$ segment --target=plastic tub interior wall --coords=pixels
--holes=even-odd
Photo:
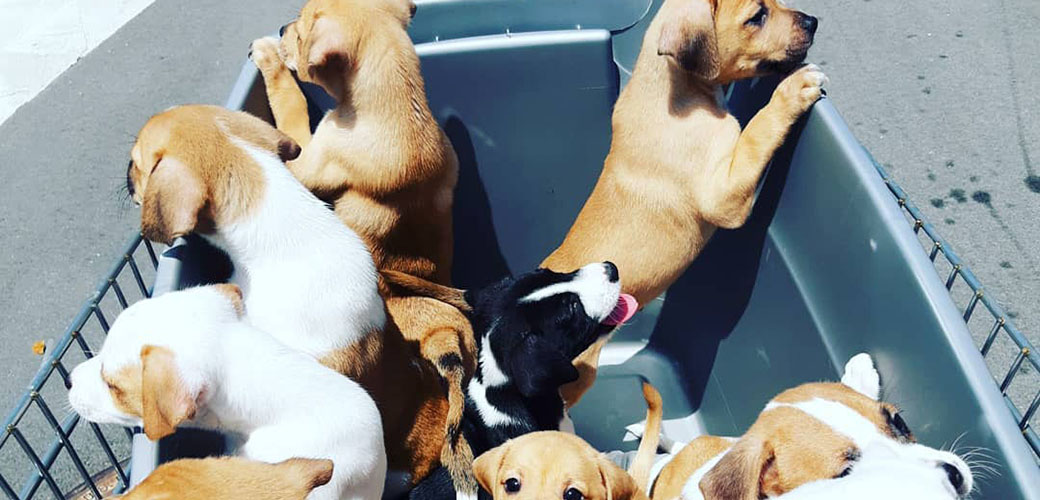
[[[747,225],[734,231],[719,230],[691,267],[662,298],[646,306],[606,347],[597,384],[572,414],[578,432],[600,450],[631,449],[634,443],[622,441],[625,425],[642,420],[645,410],[638,383],[649,379],[664,395],[667,434],[682,441],[702,433],[741,435],[771,397],[782,390],[805,382],[838,379],[844,362],[860,351],[871,353],[881,374],[884,398],[899,405],[919,441],[937,447],[953,443],[987,448],[1000,475],[980,480],[978,498],[1040,498],[1037,465],[1002,400],[958,313],[865,151],[854,138],[830,101],[824,99],[797,125],[770,165]],[[645,0],[593,0],[421,0],[411,30],[421,57],[430,105],[457,150],[461,168],[455,203],[455,285],[477,287],[504,275],[530,271],[560,243],[598,177],[609,146],[611,107],[633,64],[645,28],[660,2]],[[220,278],[227,268],[195,242],[189,241],[168,251],[161,264],[159,291]],[[194,455],[222,448],[212,435],[180,432],[157,450],[143,441],[135,454],[135,477],[140,477],[157,457]],[[769,99],[776,79],[741,82],[729,90],[729,108],[744,122]],[[261,79],[248,63],[227,104],[270,119]],[[331,102],[318,88],[307,87],[315,120]]]

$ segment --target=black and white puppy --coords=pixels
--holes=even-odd
[[[544,269],[538,269],[515,278],[506,278],[478,290],[454,291],[465,303],[459,308],[468,313],[475,336],[478,366],[466,389],[466,404],[461,431],[476,456],[513,438],[530,432],[559,429],[564,416],[564,404],[559,392],[559,387],[578,378],[578,372],[571,362],[595,341],[629,319],[638,309],[633,298],[621,293],[618,270],[611,262],[588,264],[572,273],[559,273]],[[447,471],[442,467],[423,480],[409,495],[414,499],[455,499],[456,494]],[[452,290],[434,285],[410,286],[384,274],[388,281],[409,288],[412,292],[450,301]]]

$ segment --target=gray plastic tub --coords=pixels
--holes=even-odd
[[[641,420],[644,410],[638,383],[647,378],[664,394],[667,434],[682,441],[703,433],[739,436],[776,392],[807,381],[838,379],[843,362],[858,352],[869,352],[877,363],[887,399],[901,406],[920,441],[936,447],[952,443],[986,448],[998,475],[981,480],[978,498],[1040,498],[1035,434],[1028,423],[1040,399],[1017,409],[1002,393],[1023,364],[1037,367],[1037,356],[994,304],[977,291],[966,311],[956,307],[947,289],[959,278],[975,292],[979,284],[893,184],[889,185],[826,98],[798,125],[772,162],[747,225],[739,230],[717,232],[707,248],[664,298],[648,305],[605,349],[598,383],[573,413],[578,432],[600,450],[631,449],[634,444],[622,441],[625,425]],[[558,245],[596,181],[609,146],[611,107],[635,60],[644,30],[660,2],[656,0],[421,0],[411,31],[420,53],[430,104],[459,154],[461,173],[455,201],[455,285],[476,287],[501,276],[531,270]],[[223,259],[196,240],[186,240],[159,255],[154,294],[222,278],[229,271]],[[156,445],[140,434],[133,436],[132,484],[141,479],[161,460],[219,452],[224,444],[216,434],[181,431]],[[996,320],[989,344],[998,335],[1009,336],[1022,350],[999,389],[964,324],[980,302]],[[261,79],[248,62],[227,103],[271,120]],[[729,89],[729,107],[744,122],[769,99],[776,80],[742,82]],[[315,121],[331,101],[318,89],[307,86]],[[936,257],[955,266],[946,283],[936,273]],[[922,250],[921,241],[935,242],[930,255]]]

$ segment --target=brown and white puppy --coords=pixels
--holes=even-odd
[[[291,347],[315,357],[327,366],[360,382],[373,396],[380,407],[391,469],[407,472],[417,481],[439,464],[447,428],[448,404],[437,369],[420,357],[420,345],[402,336],[402,330],[426,327],[423,316],[389,314],[378,291],[378,275],[365,243],[287,170],[282,162],[299,151],[293,140],[254,116],[213,106],[178,106],[152,117],[138,135],[127,175],[129,193],[142,207],[142,233],[150,239],[164,242],[194,232],[227,252],[236,268],[231,280],[244,290],[247,321]],[[459,311],[431,299],[415,298],[434,304],[426,309],[442,311],[430,324],[443,325],[450,320],[453,328],[468,332],[469,323]]]
[[[644,382],[643,392],[648,405],[647,418],[647,439],[640,443],[639,449],[627,473],[581,438],[569,433],[552,431],[530,433],[511,440],[481,455],[474,463],[474,471],[481,485],[495,500],[516,499],[610,500],[647,499],[646,489],[651,465],[657,446],[657,440],[653,438],[659,432],[662,415],[661,395],[651,386]]]
[[[129,492],[121,496],[113,497],[125,500],[232,500],[239,499],[262,500],[305,500],[312,489],[329,483],[333,473],[333,461],[324,459],[295,458],[272,464],[233,457],[183,459],[163,464]]]
[[[266,37],[253,42],[250,55],[262,74],[276,125],[304,148],[301,155],[286,165],[307,188],[333,205],[336,214],[365,240],[379,270],[400,272],[445,285],[450,283],[452,253],[452,202],[458,171],[457,155],[429,109],[417,54],[406,30],[416,6],[409,0],[311,0],[304,5],[297,20],[286,26],[281,41]],[[476,367],[473,339],[452,308],[423,298],[393,295],[388,288],[381,288],[390,314],[408,340],[418,343],[420,351],[447,381],[450,402],[447,427],[457,428],[462,412],[462,382]],[[320,85],[337,103],[311,134],[305,97],[293,78],[293,72],[302,80]],[[472,459],[464,442],[446,443],[444,458],[462,469]]]
[[[644,305],[659,296],[685,271],[716,229],[741,227],[750,212],[754,191],[762,172],[796,120],[820,97],[825,77],[816,66],[805,66],[788,76],[776,89],[770,102],[742,130],[721,99],[721,86],[740,79],[796,69],[805,58],[816,29],[817,19],[789,8],[777,0],[666,0],[648,29],[631,79],[620,95],[614,107],[612,144],[601,177],[562,244],[541,264],[551,269],[569,269],[586,262],[610,260],[620,268],[624,290]],[[603,340],[590,348],[577,362],[583,377],[563,389],[564,398],[573,406],[593,383]]]
[[[783,392],[770,401],[756,421],[742,437],[735,439],[707,436],[699,437],[684,447],[663,466],[651,490],[653,500],[719,500],[726,499],[751,500],[782,495],[812,482],[845,477],[861,466],[874,468],[883,463],[910,464],[929,469],[947,479],[947,487],[952,497],[966,496],[972,489],[972,475],[965,462],[952,453],[938,451],[915,443],[912,433],[894,405],[877,400],[879,388],[878,376],[868,355],[860,354],[849,361],[841,383],[808,383]]]

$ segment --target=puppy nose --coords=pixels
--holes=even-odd
[[[951,484],[958,493],[961,493],[961,490],[964,484],[964,478],[961,472],[955,465],[948,463],[943,463],[942,466]]]
[[[799,22],[801,28],[810,34],[814,34],[817,29],[818,25],[818,20],[816,17],[804,14],[801,14],[801,18]]]
[[[617,266],[611,262],[607,261],[603,263],[608,280],[612,283],[618,282],[619,278],[619,272]]]
[[[279,31],[279,35],[280,37],[284,36],[285,31],[288,25],[289,24],[287,24],[280,27]]]

